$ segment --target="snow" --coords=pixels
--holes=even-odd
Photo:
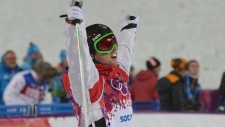
[[[123,20],[127,14],[136,15],[140,16],[138,27],[137,36],[133,54],[133,63],[136,73],[140,70],[145,68],[145,62],[149,56],[154,56],[160,59],[162,66],[162,70],[160,76],[163,76],[171,70],[170,63],[170,59],[177,57],[183,57],[188,60],[195,59],[199,61],[201,74],[200,75],[200,82],[203,89],[216,89],[218,88],[225,65],[225,50],[225,35],[224,37],[225,29],[225,1],[223,0],[166,0],[137,0],[133,1],[129,0],[84,0],[84,10],[86,25],[97,23],[102,23],[107,25],[118,35],[122,26]],[[70,0],[39,0],[35,1],[27,0],[3,0],[0,5],[0,54],[3,54],[6,50],[11,49],[15,51],[18,57],[18,63],[21,64],[26,52],[29,42],[32,41],[37,44],[40,48],[45,60],[55,66],[59,61],[59,52],[65,48],[65,40],[64,19],[60,19],[58,15],[65,14],[69,1]]]

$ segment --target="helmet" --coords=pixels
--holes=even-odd
[[[94,43],[95,41],[105,35],[109,33],[113,33],[113,31],[107,26],[103,24],[94,24],[92,25],[91,25],[87,27],[86,28],[87,36],[87,40],[89,48],[90,54],[95,54],[96,50],[95,52]]]

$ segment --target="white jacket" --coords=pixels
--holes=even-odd
[[[39,86],[38,80],[37,79],[37,75],[35,71],[31,70],[27,70],[18,73],[15,75],[6,88],[3,97],[4,101],[6,105],[27,105],[34,106],[35,104],[42,103],[46,103],[47,100],[46,95],[47,90],[48,92],[48,88],[47,84]],[[39,97],[41,93],[42,92],[44,92],[45,93],[43,101],[39,101]]]
[[[69,66],[69,79],[71,87],[71,90],[73,94],[73,97],[77,103],[81,106],[82,106],[82,92],[81,94],[82,89],[80,83],[81,85],[81,79],[80,72],[78,48],[76,32],[76,28],[74,25],[66,24],[67,36],[66,44],[67,48],[66,47],[67,53],[67,59]],[[87,105],[90,106],[91,104],[90,95],[89,91],[96,83],[99,79],[99,73],[94,64],[90,55],[87,41],[86,34],[85,22],[83,21],[80,25],[81,36],[82,50],[82,54],[84,71],[84,75],[87,101]],[[118,63],[121,69],[125,71],[128,76],[130,68],[132,60],[131,55],[132,57],[132,52],[136,35],[135,30],[126,29],[121,32],[119,37],[118,40],[118,46],[119,48],[117,52]],[[88,123],[90,124],[98,120],[103,117],[103,114],[101,109],[97,109],[91,112],[88,112],[88,119],[89,119]],[[131,126],[124,125],[126,126],[122,126],[118,124],[121,127],[131,127],[134,125],[130,124],[129,125]],[[101,96],[97,102],[96,100],[96,104],[101,98]],[[118,119],[122,119],[123,117],[122,116]],[[131,111],[132,113],[132,108]],[[116,126],[111,126],[114,127]]]

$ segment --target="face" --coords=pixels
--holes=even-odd
[[[68,67],[68,64],[67,59],[64,59],[62,63],[63,65],[63,67]]]
[[[38,74],[38,80],[40,83],[49,82],[51,80],[48,78],[46,78],[40,74]]]
[[[36,60],[39,60],[40,56],[39,52],[36,52],[34,53],[29,57]]]
[[[94,59],[94,57],[96,58],[95,59],[101,63],[101,64],[111,66],[117,66],[117,50],[115,47],[114,49],[111,53],[107,54],[101,54],[96,52],[95,56],[91,56],[93,57],[91,58]]]
[[[131,68],[129,74],[129,76],[133,76],[134,70],[135,69]]]
[[[188,71],[191,75],[196,76],[198,76],[199,72],[199,67],[198,63],[194,62],[191,62],[189,65]]]
[[[14,53],[10,52],[6,54],[5,57],[4,61],[7,67],[11,68],[15,68],[17,64],[16,61],[16,57]]]
[[[42,56],[39,55],[38,59],[36,59],[40,62],[44,61]]]
[[[153,69],[153,70],[158,76],[161,69],[161,66],[159,66]]]

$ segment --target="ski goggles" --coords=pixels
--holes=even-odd
[[[94,47],[97,52],[101,54],[107,54],[111,53],[114,49],[115,47],[118,51],[118,44],[115,36],[112,32],[110,33],[109,33],[101,37],[94,42]]]

